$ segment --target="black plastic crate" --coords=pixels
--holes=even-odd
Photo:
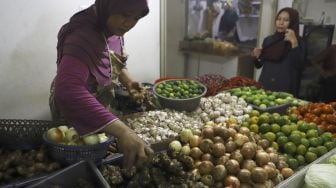
[[[57,127],[59,125],[63,122],[57,122],[45,120],[37,120],[15,119],[0,119],[0,146],[9,149],[13,149],[28,150],[36,148],[42,145],[43,141],[42,136],[44,132],[53,127]]]
[[[80,181],[84,181],[90,185],[95,188],[110,188],[110,186],[103,177],[98,169],[93,162],[89,161],[81,161],[74,164],[62,170],[57,172],[42,180],[27,187],[30,188],[44,188],[48,187],[53,188],[51,187],[64,188],[80,188],[85,187],[79,183]]]
[[[257,110],[262,113],[266,112],[271,113],[278,113],[282,115],[287,113],[288,108],[291,107],[292,103],[292,101],[289,102],[281,105],[280,105],[267,108],[263,109],[258,106],[252,104],[248,104],[250,105],[254,108],[253,109]]]

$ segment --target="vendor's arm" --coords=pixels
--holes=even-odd
[[[81,135],[83,135],[91,133],[101,129],[108,124],[118,119],[115,115],[111,114],[102,104],[98,102],[96,98],[88,91],[87,84],[90,75],[89,68],[85,64],[80,62],[77,58],[70,56],[64,56],[58,68],[58,72],[56,77],[55,86],[55,98],[57,106],[59,107],[67,121],[76,128],[77,132]]]

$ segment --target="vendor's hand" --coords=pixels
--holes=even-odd
[[[117,138],[117,142],[118,150],[119,151],[124,155],[123,163],[123,167],[128,169],[135,165],[139,167],[146,163],[152,156],[154,153],[152,149],[138,136],[137,137],[136,133],[119,120],[117,120],[112,123],[104,128],[104,130]]]
[[[131,81],[133,82],[131,82],[127,85],[127,89],[130,94],[131,98],[135,101],[137,102],[135,103],[142,104],[144,102],[146,91],[139,82]]]
[[[297,36],[296,38],[295,32],[291,29],[286,29],[285,33],[285,37],[284,40],[289,41],[291,44],[293,49],[294,48],[298,46]]]
[[[254,48],[251,52],[251,56],[257,58],[259,58],[260,54],[261,54],[262,48]]]

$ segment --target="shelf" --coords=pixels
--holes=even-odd
[[[261,16],[256,14],[252,14],[250,15],[239,15],[240,18],[258,18]]]

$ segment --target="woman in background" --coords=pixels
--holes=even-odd
[[[117,138],[118,150],[124,154],[124,166],[128,168],[134,165],[142,165],[153,152],[149,146],[140,138],[114,114],[110,112],[110,105],[113,104],[114,94],[114,88],[120,83],[132,92],[133,97],[141,101],[141,96],[142,89],[138,82],[133,81],[127,71],[125,62],[127,58],[123,53],[122,42],[122,36],[128,31],[135,26],[139,19],[148,14],[149,10],[146,0],[96,0],[94,4],[88,8],[75,14],[71,18],[69,22],[62,27],[58,34],[57,55],[57,74],[51,87],[50,104],[52,115],[55,120],[59,119],[63,116],[66,121],[69,125],[74,127],[80,136],[88,135],[101,131],[105,132]]]
[[[272,35],[265,38],[262,45],[262,48],[255,48],[251,53],[252,57],[256,57],[254,62],[256,68],[263,68],[260,76],[259,81],[267,90],[288,92],[298,97],[301,75],[304,65],[304,49],[302,40],[299,37],[299,14],[295,9],[289,8],[282,8],[276,16],[275,25],[276,32]]]

